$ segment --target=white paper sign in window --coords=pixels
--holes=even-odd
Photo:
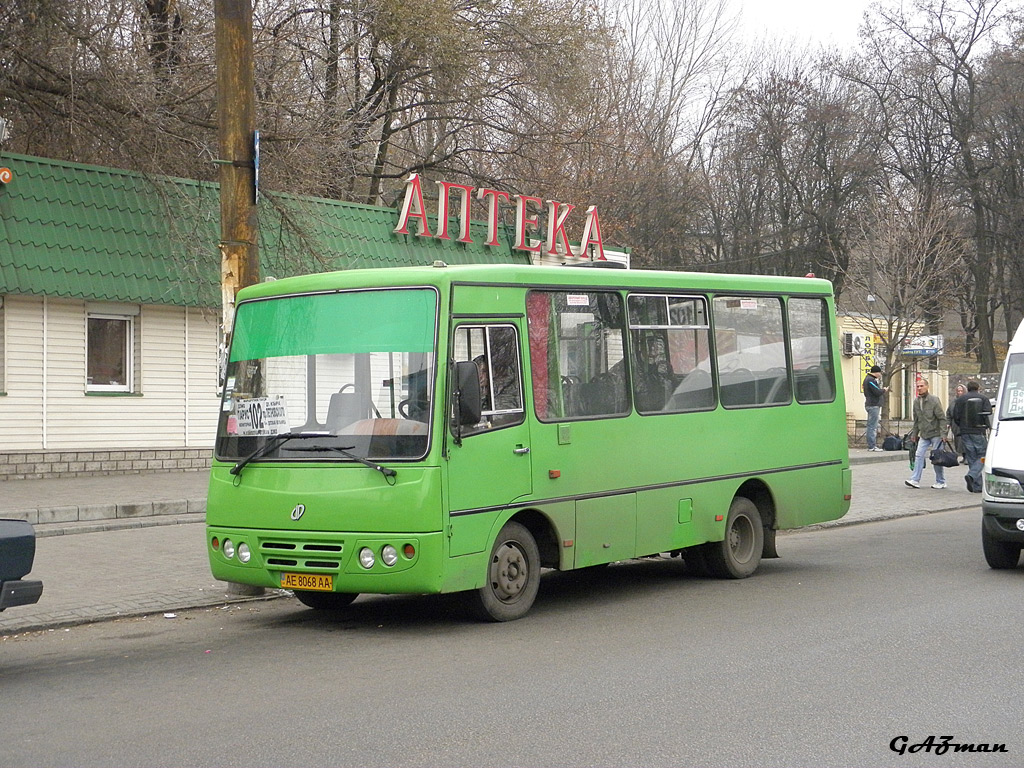
[[[236,417],[237,435],[242,436],[271,436],[288,431],[288,420],[286,410],[285,401],[282,396],[245,399],[237,401]]]

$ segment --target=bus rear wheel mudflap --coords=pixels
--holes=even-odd
[[[708,543],[704,551],[704,560],[709,573],[715,577],[736,579],[745,578],[753,574],[759,565],[764,544],[764,531],[761,516],[757,507],[751,500],[738,495],[731,503],[725,526],[725,535],[722,541]]]
[[[481,588],[466,593],[466,605],[472,615],[481,620],[498,622],[514,620],[523,617],[532,607],[539,589],[541,570],[539,549],[533,536],[525,526],[515,522],[508,522],[503,526],[495,540],[488,562],[487,581]]]
[[[335,610],[347,607],[358,597],[358,593],[319,592],[304,590],[294,590],[295,597],[302,603],[308,607],[317,610]]]

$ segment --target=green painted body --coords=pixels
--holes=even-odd
[[[739,494],[755,499],[769,528],[788,529],[839,518],[849,509],[850,477],[842,384],[839,380],[831,286],[823,280],[614,270],[486,265],[342,272],[286,279],[249,288],[239,294],[239,329],[232,349],[260,350],[284,330],[245,317],[247,301],[306,302],[305,294],[426,287],[436,299],[436,327],[427,329],[437,344],[436,364],[428,366],[429,428],[416,455],[378,459],[395,477],[323,449],[319,455],[257,457],[235,476],[230,472],[246,451],[224,454],[220,440],[212,471],[207,507],[207,543],[213,575],[220,580],[279,588],[282,573],[329,573],[336,592],[381,593],[430,593],[477,589],[485,583],[489,554],[499,529],[512,518],[524,523],[539,543],[543,565],[566,570],[685,548],[722,539],[731,502]],[[531,288],[603,291],[646,294],[811,297],[826,302],[833,388],[829,401],[731,409],[718,404],[708,411],[640,415],[630,403],[624,416],[540,420],[532,386],[527,293]],[[456,325],[484,326],[496,324],[517,329],[522,364],[522,422],[460,438],[448,419],[453,410],[451,376]],[[368,571],[357,560],[363,546],[377,553],[387,543],[403,553],[392,567],[379,558]],[[374,294],[363,294],[357,321],[371,325],[395,320],[373,314]],[[247,543],[253,558],[246,565],[225,557],[220,543]],[[425,334],[394,329],[407,348],[421,344]],[[233,403],[229,389],[222,418],[221,438]],[[359,335],[359,326],[339,327],[338,335]],[[303,338],[281,342],[301,351]],[[426,293],[409,297],[422,309]],[[389,381],[393,400],[397,377]],[[407,543],[416,554],[405,557]]]

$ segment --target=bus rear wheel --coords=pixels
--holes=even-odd
[[[509,522],[500,531],[492,548],[488,563],[487,580],[482,588],[466,594],[467,606],[471,614],[484,621],[504,622],[521,618],[529,611],[534,602],[539,589],[540,563],[539,549],[534,538],[528,529],[519,523]]]
[[[738,579],[747,577],[755,572],[760,562],[763,546],[764,531],[760,514],[755,504],[745,497],[736,497],[731,504],[726,523],[724,540],[717,542],[713,542],[705,545],[704,557],[709,573],[715,577]]]
[[[356,598],[359,593],[348,593],[318,592],[302,590],[295,590],[293,595],[302,603],[308,607],[317,610],[336,610],[349,606]]]

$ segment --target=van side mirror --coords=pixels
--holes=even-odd
[[[455,363],[454,371],[455,385],[454,397],[455,401],[455,417],[459,425],[473,425],[478,424],[482,416],[482,398],[477,365],[471,361],[460,361]]]

